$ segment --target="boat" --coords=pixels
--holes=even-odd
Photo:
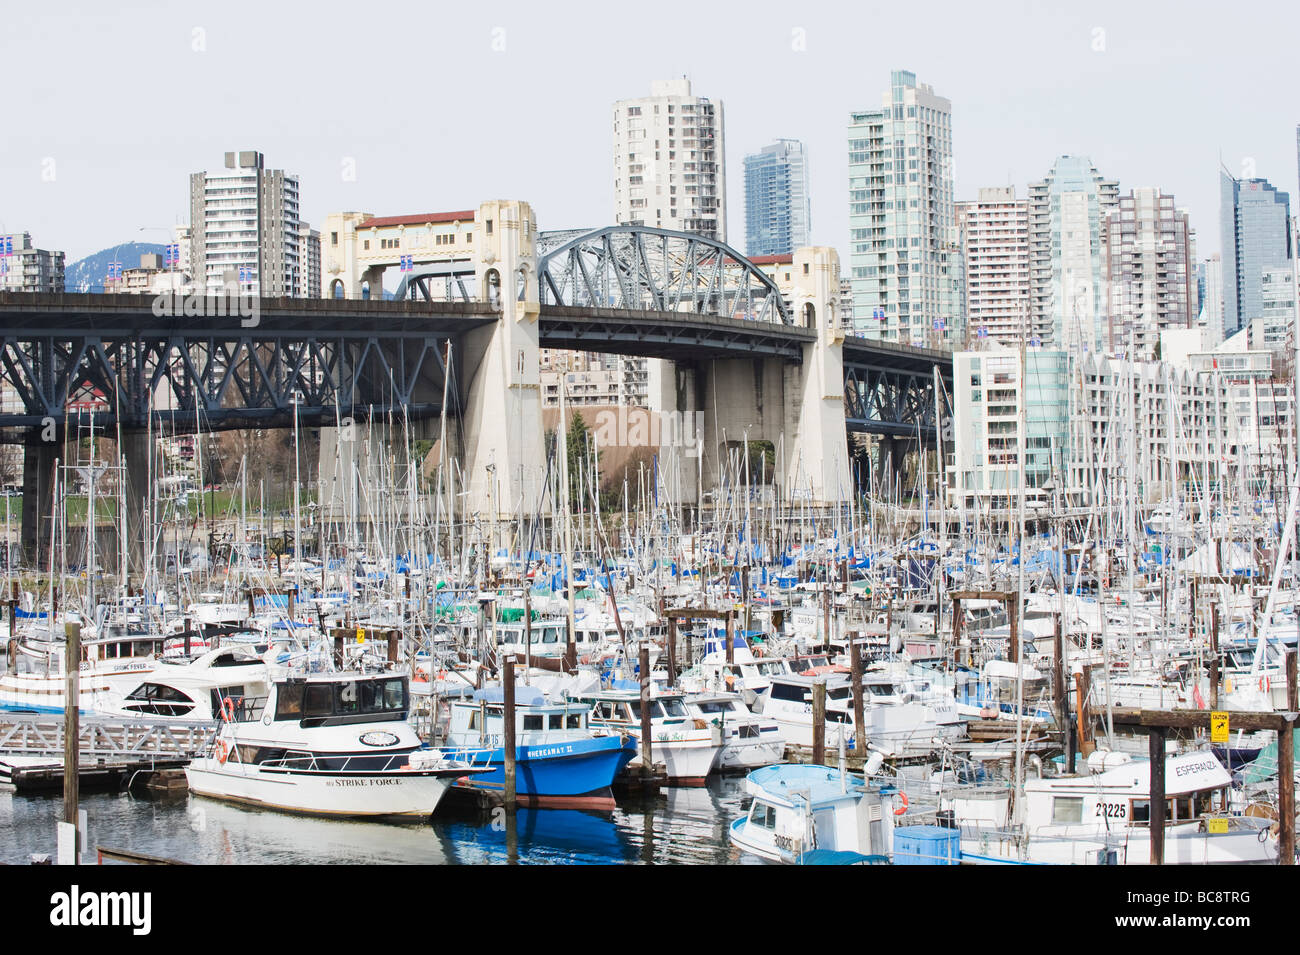
[[[174,719],[210,721],[220,719],[224,700],[263,697],[267,695],[267,665],[261,657],[245,647],[231,646],[208,651],[192,661],[183,662],[161,661],[125,694],[112,694],[95,706],[95,714],[154,719]]]
[[[516,687],[516,794],[521,805],[554,808],[612,810],[615,806],[610,785],[636,753],[636,743],[628,734],[592,731],[587,723],[591,708],[582,704],[548,703],[542,693],[530,686]],[[504,692],[499,686],[476,691],[471,699],[452,702],[444,756],[490,770],[457,782],[457,787],[499,794],[504,792]]]
[[[682,694],[655,691],[651,699],[651,757],[656,767],[662,765],[670,785],[703,785],[717,763],[723,747],[722,727],[710,727],[704,719],[691,717],[684,704]],[[578,700],[590,707],[590,726],[625,734],[636,740],[639,754],[641,737],[641,703],[639,691],[625,689],[613,689],[579,696]],[[628,766],[640,766],[642,757],[638,755]]]
[[[198,796],[289,812],[342,817],[430,817],[454,780],[483,770],[424,749],[408,719],[410,700],[408,677],[404,673],[343,671],[324,673],[288,673],[273,680],[267,697],[224,700],[221,720],[210,747],[185,769],[189,790]]]
[[[890,787],[867,784],[863,779],[830,767],[802,764],[778,764],[753,771],[746,777],[746,789],[753,797],[748,813],[730,822],[728,840],[740,850],[771,862],[794,864],[809,861],[810,852],[853,854],[837,861],[887,862],[892,846],[896,791]]]
[[[724,693],[700,693],[686,696],[683,700],[686,710],[691,716],[722,727],[724,744],[717,763],[717,769],[722,772],[735,771],[747,771],[778,762],[784,757],[785,740],[776,721],[753,714],[737,695]]]
[[[1094,753],[1089,763],[1100,772],[1025,780],[1024,826],[1012,831],[984,822],[956,819],[961,829],[962,859],[975,864],[1039,863],[1144,865],[1150,862],[1150,760],[1133,759],[1126,753]],[[1227,810],[1232,778],[1211,751],[1167,755],[1165,764],[1166,820],[1163,857],[1167,864],[1276,864],[1279,842],[1269,834],[1270,819],[1236,814]]]

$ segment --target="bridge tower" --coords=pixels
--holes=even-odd
[[[815,327],[818,333],[815,342],[804,346],[801,366],[787,366],[787,378],[793,378],[786,399],[797,403],[795,427],[789,441],[788,463],[780,462],[784,467],[783,482],[787,495],[806,493],[817,503],[838,504],[853,499],[847,447],[844,393],[843,348],[845,334],[843,317],[839,313],[840,276],[838,252],[828,247],[810,247],[797,250],[793,257],[794,287],[793,303],[796,320],[806,327]]]
[[[500,318],[493,324],[467,333],[463,338],[459,367],[463,369],[462,426],[466,514],[509,518],[519,513],[530,514],[539,504],[546,462],[542,438],[539,327],[540,306],[536,256],[536,217],[527,201],[495,200],[481,204],[476,219],[475,256],[476,286],[483,301],[500,307]]]
[[[843,382],[844,327],[839,312],[839,259],[834,248],[812,247],[798,250],[793,257],[794,284],[791,293],[794,321],[800,327],[817,330],[816,338],[803,346],[800,362],[769,357],[652,363],[649,396],[654,411],[685,425],[680,429],[661,429],[678,440],[661,442],[660,462],[675,479],[664,481],[666,492],[689,506],[698,492],[697,475],[702,475],[705,489],[718,487],[727,471],[728,454],[747,441],[770,441],[777,453],[775,480],[785,498],[797,497],[818,504],[839,504],[851,499]],[[688,446],[679,439],[684,433],[688,438],[696,431],[702,433],[698,451],[692,440]],[[703,455],[702,463],[695,460],[696,452]]]

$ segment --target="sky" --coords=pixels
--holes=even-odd
[[[850,112],[878,107],[892,69],[907,69],[953,104],[955,197],[972,200],[981,186],[1014,184],[1019,196],[1063,154],[1083,154],[1122,188],[1160,186],[1190,212],[1200,258],[1219,250],[1219,163],[1238,176],[1260,176],[1297,195],[1295,51],[1300,4],[1252,4],[1237,11],[1209,2],[748,3],[650,2],[627,3],[320,3],[64,3],[11,6],[0,34],[6,88],[0,124],[0,232],[29,231],[38,247],[66,251],[68,262],[122,241],[164,242],[168,227],[188,220],[188,175],[222,166],[226,150],[260,149],[268,165],[301,177],[302,217],[316,225],[330,212],[349,210],[385,215],[470,209],[491,198],[527,199],[545,231],[613,223],[612,103],[649,94],[651,81],[687,75],[695,94],[724,102],[729,242],[744,250],[743,157],[777,138],[801,139],[809,150],[813,243],[848,249],[847,126]]]

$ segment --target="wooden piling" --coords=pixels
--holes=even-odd
[[[399,661],[399,631],[395,629],[390,629],[387,634],[387,662],[392,666],[396,666]]]
[[[504,762],[504,795],[506,811],[512,815],[515,811],[517,803],[516,778],[515,683],[515,657],[511,655],[506,657],[503,664],[502,679],[504,706],[504,725],[503,740]]]
[[[667,655],[668,680],[671,686],[675,686],[677,681],[676,654],[677,621],[675,617],[668,617]]]
[[[79,680],[81,653],[81,627],[79,623],[70,622],[65,625],[65,669],[64,774],[63,787],[64,821],[78,828],[74,853],[77,859],[80,855],[80,830],[78,826],[79,780]]]
[[[824,679],[819,678],[813,685],[812,694],[813,750],[812,763],[823,766],[825,762],[826,698],[826,685]]]
[[[850,644],[851,668],[851,677],[853,684],[854,752],[860,754],[864,752],[866,744],[864,731],[865,725],[865,708],[863,679],[862,648],[857,638],[860,634],[855,634]]]
[[[642,776],[648,780],[653,775],[650,701],[649,646],[643,642],[640,647],[639,662],[642,758]]]
[[[1297,683],[1297,650],[1289,650],[1286,655],[1287,695],[1287,711],[1292,712],[1300,711],[1300,687]]]
[[[1212,665],[1211,699],[1212,709],[1218,710],[1220,705],[1219,673],[1221,662],[1219,647],[1219,605],[1217,600],[1211,604],[1210,649]]]
[[[1150,864],[1155,865],[1164,865],[1164,830],[1166,818],[1165,749],[1166,730],[1162,727],[1152,727],[1148,734],[1150,765],[1149,826],[1150,836]]]

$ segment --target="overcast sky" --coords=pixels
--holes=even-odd
[[[531,201],[543,230],[613,223],[611,106],[616,99],[648,95],[651,80],[687,74],[696,93],[725,103],[729,241],[744,250],[742,157],[777,137],[802,139],[810,153],[813,241],[847,251],[847,123],[850,110],[878,107],[892,69],[908,69],[952,102],[957,198],[974,198],[979,186],[1014,184],[1019,195],[1063,153],[1085,154],[1125,192],[1136,186],[1160,185],[1190,211],[1201,257],[1218,250],[1218,166],[1266,178],[1294,195],[1297,189],[1295,64],[1300,8],[1292,3],[1229,5],[1207,2],[711,3],[692,2],[319,3],[22,4],[9,7],[0,36],[5,82],[0,140],[0,232],[30,231],[39,247],[65,250],[70,261],[121,241],[164,241],[163,227],[188,220],[188,174],[221,166],[225,150],[259,148],[270,165],[301,176],[302,216],[314,223],[341,209],[391,214],[473,208],[489,197]]]

